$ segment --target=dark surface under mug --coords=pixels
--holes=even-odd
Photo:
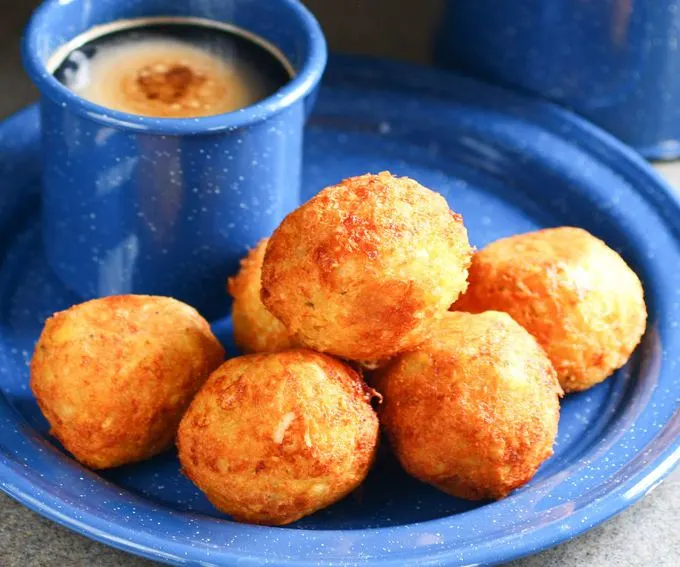
[[[680,156],[680,0],[515,0],[511,2],[499,2],[495,0],[449,0],[439,33],[435,55],[438,63],[490,81],[525,90],[568,106],[604,128],[651,159],[670,159]]]
[[[24,64],[40,91],[44,165],[43,198],[43,229],[47,258],[60,279],[84,298],[123,293],[143,293],[174,296],[195,306],[210,319],[224,314],[230,305],[225,290],[226,277],[237,272],[239,259],[260,239],[269,235],[287,213],[299,204],[303,127],[326,62],[326,49],[322,33],[314,17],[296,0],[208,0],[200,2],[171,2],[167,0],[144,0],[133,2],[74,0],[70,3],[48,0],[35,14],[27,30],[24,45]],[[201,118],[164,119],[137,116],[108,109],[81,99],[55,80],[45,65],[58,47],[94,26],[122,19],[159,16],[191,16],[226,22],[257,35],[281,51],[297,75],[274,95],[241,111]]]

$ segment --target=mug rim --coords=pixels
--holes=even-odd
[[[198,117],[168,118],[145,116],[112,109],[92,102],[76,94],[56,79],[48,69],[49,58],[45,62],[38,56],[39,28],[48,20],[51,10],[58,9],[64,0],[45,0],[33,13],[25,30],[22,42],[22,56],[25,70],[38,89],[41,96],[46,96],[56,103],[84,117],[110,127],[144,133],[163,135],[209,134],[236,130],[263,121],[284,110],[313,92],[319,83],[325,69],[327,58],[326,41],[320,25],[312,13],[298,0],[278,0],[298,21],[307,35],[308,48],[300,68],[290,81],[273,94],[249,106],[225,113]]]

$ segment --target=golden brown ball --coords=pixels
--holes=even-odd
[[[385,172],[346,179],[338,185],[327,188],[284,219],[269,241],[262,270],[262,299],[267,308],[282,321],[297,341],[311,348],[353,360],[380,360],[414,347],[426,338],[429,320],[442,314],[448,307],[447,303],[465,290],[471,251],[461,216],[451,211],[443,197],[408,178],[398,178]]]
[[[232,315],[234,338],[237,345],[244,353],[274,352],[291,348],[293,344],[291,337],[283,324],[266,309],[260,298],[261,284],[261,270],[268,239],[263,239],[241,262],[241,268],[237,276],[229,279],[228,284],[228,289],[233,298]]]
[[[380,413],[381,422],[395,453],[405,470],[415,477],[457,497],[476,500],[501,498],[531,479],[542,462],[551,456],[558,425],[560,388],[554,370],[542,349],[531,336],[505,313],[487,312],[482,314],[452,313],[435,323],[432,338],[415,351],[400,355],[378,374],[376,383],[384,398]]]
[[[112,467],[146,459],[172,446],[180,419],[194,395],[209,375],[224,360],[224,350],[212,333],[208,324],[192,307],[170,298],[148,296],[122,295],[91,300],[55,314],[47,320],[36,347],[31,364],[31,387],[41,409],[51,426],[51,433],[83,464],[96,469]]]
[[[556,370],[563,389],[568,393],[585,390],[604,380],[627,361],[644,333],[647,313],[640,280],[620,256],[603,242],[580,228],[560,227],[514,236],[496,241],[475,254],[470,271],[468,292],[452,307],[457,311],[479,312],[491,309],[507,312],[536,338],[546,351]]]
[[[216,370],[194,400],[181,423],[178,435],[179,456],[184,472],[206,495],[215,506],[239,521],[272,525],[287,524],[338,501],[353,490],[363,481],[373,462],[378,440],[378,420],[371,405],[372,392],[355,371],[331,357],[305,349],[295,349],[276,353],[247,355],[231,359]]]

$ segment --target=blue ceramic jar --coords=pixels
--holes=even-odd
[[[192,304],[210,318],[224,314],[229,306],[224,287],[226,277],[237,271],[239,258],[261,238],[269,235],[287,213],[299,204],[299,193],[303,127],[326,63],[326,46],[320,27],[312,15],[296,0],[206,0],[199,2],[177,2],[169,0],[140,0],[130,1],[48,0],[37,10],[26,31],[23,49],[25,67],[40,91],[44,165],[43,198],[43,229],[47,258],[58,276],[83,298],[122,293],[167,294]],[[258,36],[279,50],[295,71],[295,77],[274,95],[241,111],[200,118],[149,118],[111,110],[82,99],[55,80],[46,64],[57,48],[94,26],[124,19],[159,16],[191,16],[226,22]]]
[[[439,34],[435,56],[438,63],[458,69],[490,81],[529,91],[567,106],[606,129],[650,159],[668,159],[680,156],[680,0],[517,0],[504,2],[495,0],[449,0]]]

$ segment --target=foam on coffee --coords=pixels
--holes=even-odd
[[[275,58],[260,47],[241,37],[203,26],[186,25],[174,25],[148,26],[102,36],[70,52],[55,72],[55,77],[71,90],[86,99],[109,108],[139,115],[170,118],[208,116],[232,111],[249,106],[269,96],[289,80],[290,76]]]

